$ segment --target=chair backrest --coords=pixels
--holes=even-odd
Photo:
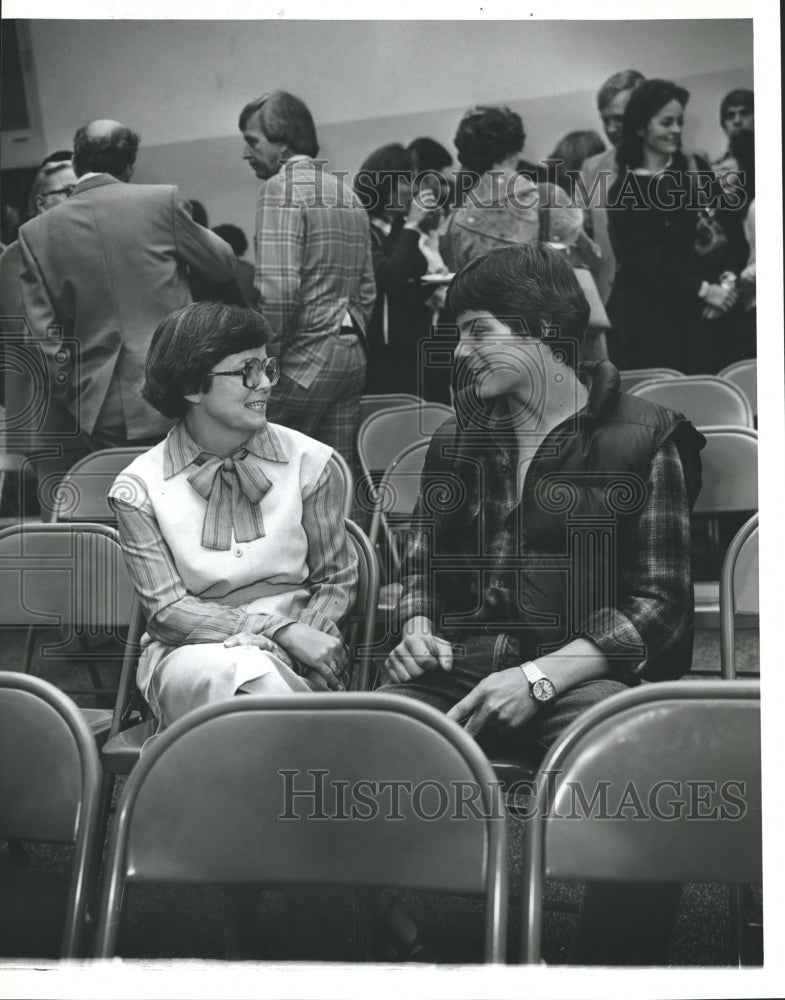
[[[97,827],[100,781],[100,767],[94,737],[78,708],[69,698],[47,681],[25,674],[0,671],[0,838],[74,845],[74,851],[61,950],[62,957],[78,957],[84,954],[85,911],[92,875],[90,861],[93,856]]]
[[[379,599],[380,581],[380,570],[375,549],[365,532],[353,521],[346,519],[345,523],[348,536],[357,556],[359,573],[357,595],[354,608],[348,623],[348,638],[353,651],[352,674],[352,687],[362,690],[367,688],[370,669],[370,658],[374,637],[375,617]]]
[[[620,390],[626,392],[630,392],[633,386],[645,381],[679,378],[684,377],[683,373],[674,369],[661,367],[663,368],[647,368],[620,370]]]
[[[615,695],[586,712],[564,731],[542,762],[524,849],[523,962],[537,963],[540,957],[543,880],[547,878],[571,880],[636,882],[727,881],[741,882],[760,881],[762,869],[761,824],[760,685],[752,681],[681,681],[650,684]]]
[[[121,648],[125,643],[118,632],[130,622],[135,595],[123,558],[117,531],[108,525],[87,523],[82,524],[25,522],[0,530],[0,625],[37,627],[70,626],[71,634],[115,635]],[[69,638],[60,633],[57,648]]]
[[[744,393],[733,384],[715,376],[683,376],[679,378],[644,381],[627,390],[632,394],[685,415],[696,426],[706,427],[715,426],[734,426],[754,428],[753,412]]]
[[[718,373],[719,377],[731,382],[739,388],[747,398],[754,415],[757,415],[757,359],[750,359],[731,364]]]
[[[702,486],[694,507],[694,513],[701,514],[753,511],[758,509],[758,443],[757,434],[753,429],[734,427],[701,427],[701,431],[707,439],[706,447],[700,453],[702,468]]]
[[[370,415],[380,410],[406,405],[423,403],[419,396],[406,393],[396,393],[394,394],[367,394],[360,397],[359,406],[359,424],[363,423]]]
[[[453,414],[450,407],[436,403],[421,403],[376,412],[366,419],[359,428],[357,443],[358,455],[362,472],[368,486],[384,472],[393,460],[406,446],[424,439],[429,439],[438,427]]]
[[[381,531],[386,536],[386,552],[390,555],[392,575],[399,569],[404,546],[402,537],[409,526],[421,485],[422,470],[430,441],[426,439],[408,445],[391,461],[375,491],[375,504],[369,532],[370,541],[375,545]]]
[[[53,521],[116,523],[116,516],[107,501],[106,494],[117,476],[136,458],[149,449],[141,448],[122,447],[102,450],[94,452],[77,461],[63,478],[53,477],[54,487],[49,486],[46,481],[40,484],[40,490],[44,495],[44,502],[53,507]],[[46,495],[51,492],[52,496],[48,501]]]
[[[720,581],[720,645],[722,678],[733,680],[736,676],[735,653],[735,630],[737,626],[756,625],[759,613],[759,564],[758,515],[754,514],[735,535],[726,553],[722,567]],[[736,616],[743,616],[738,622]]]
[[[342,510],[343,516],[347,518],[351,515],[354,496],[354,478],[351,470],[347,462],[340,453],[333,451],[329,462],[332,475],[336,477],[341,484],[343,495],[343,503]]]
[[[502,961],[506,923],[507,853],[505,818],[493,772],[479,748],[460,728],[431,707],[395,695],[334,693],[270,698],[252,696],[226,701],[189,713],[152,741],[129,778],[118,810],[97,935],[97,956],[114,954],[124,882],[209,883],[348,883],[484,895],[486,902],[486,961]],[[475,808],[464,808],[467,797]]]

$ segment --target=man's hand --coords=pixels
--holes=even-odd
[[[389,683],[403,683],[421,675],[427,671],[440,668],[449,671],[452,667],[453,656],[451,643],[432,634],[431,621],[423,616],[409,619],[403,628],[404,638],[389,655],[382,668],[382,674]]]
[[[476,687],[447,713],[448,717],[463,725],[467,734],[474,736],[489,722],[495,723],[499,728],[516,729],[528,723],[535,716],[538,706],[530,694],[528,681],[518,665],[489,675],[481,680]]]
[[[347,653],[342,640],[303,623],[296,622],[285,626],[275,632],[275,641],[298,662],[304,666],[314,670],[324,678],[331,690],[346,690],[341,678],[348,662]]]

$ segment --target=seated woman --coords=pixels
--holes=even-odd
[[[137,674],[138,685],[163,728],[193,708],[240,693],[283,693],[318,688],[343,689],[347,659],[340,628],[352,605],[357,579],[356,562],[345,533],[340,485],[330,476],[330,448],[296,431],[267,422],[266,405],[278,377],[278,363],[265,352],[270,325],[259,313],[221,304],[196,303],[172,313],[155,331],[147,361],[142,396],[168,417],[180,418],[165,440],[135,460],[112,484],[108,500],[116,513],[124,556],[148,622]]]

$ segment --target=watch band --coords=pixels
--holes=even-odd
[[[547,679],[545,674],[540,669],[533,661],[528,661],[520,665],[520,668],[529,683],[532,684],[541,679]]]

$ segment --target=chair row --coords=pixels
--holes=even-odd
[[[458,726],[430,707],[393,695],[347,693],[242,698],[210,705],[184,716],[151,743],[125,785],[113,830],[93,955],[104,958],[116,954],[124,887],[132,883],[238,884],[343,883],[483,897],[485,962],[505,961],[508,897],[508,835],[498,784],[481,750]],[[613,696],[580,717],[551,748],[537,773],[525,841],[522,935],[512,961],[539,963],[542,949],[542,901],[544,879],[644,882],[727,881],[737,884],[761,881],[760,691],[758,682],[682,681],[647,685]],[[0,837],[74,844],[75,849],[62,956],[83,956],[87,950],[86,915],[99,822],[100,770],[95,742],[74,704],[44,680],[0,672]],[[393,779],[400,786],[393,823],[385,790]],[[740,923],[732,936],[735,957],[745,959]],[[629,808],[631,787],[638,806]],[[696,775],[703,791],[694,795]]]
[[[638,387],[646,383],[645,395],[653,391],[655,395],[653,401],[660,402],[655,391],[650,389],[650,383],[689,379],[678,386],[665,391],[665,399],[671,399],[694,406],[694,414],[686,411],[695,424],[709,425],[718,424],[736,424],[739,419],[747,421],[747,409],[754,419],[757,415],[757,359],[750,359],[731,364],[715,375],[686,376],[675,369],[663,368],[629,369],[620,371],[622,391],[637,394]],[[736,393],[723,389],[723,385],[729,384],[739,390],[748,404],[748,408],[741,403]],[[740,426],[753,426],[753,423],[744,422]],[[693,399],[695,391],[700,395]],[[673,406],[668,401],[663,404]]]

